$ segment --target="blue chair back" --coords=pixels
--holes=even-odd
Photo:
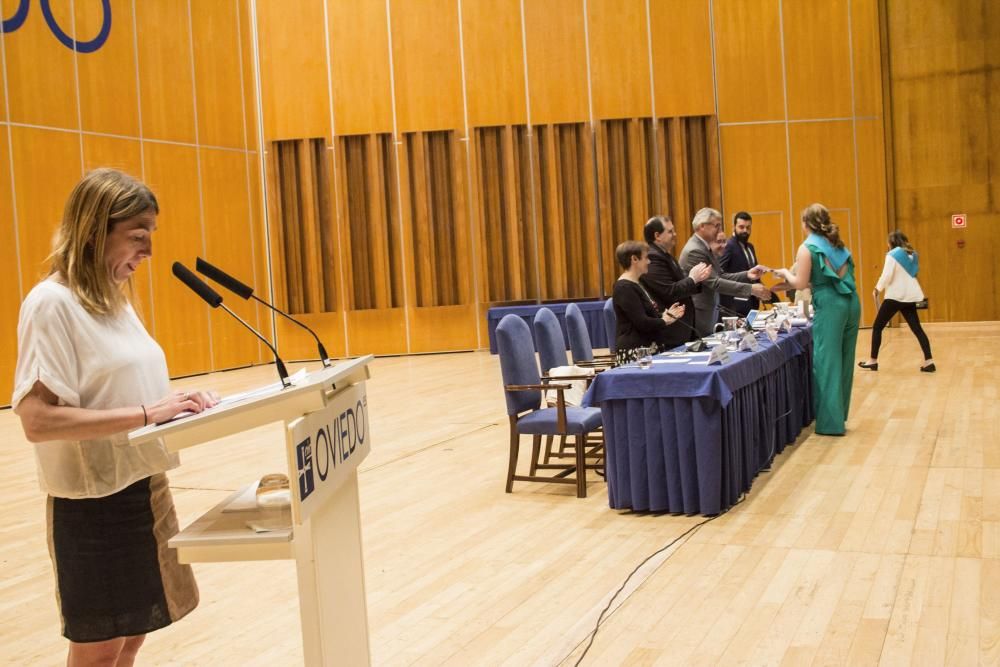
[[[538,310],[534,318],[534,326],[535,338],[538,349],[541,372],[547,374],[551,368],[569,365],[566,350],[566,345],[561,326],[555,314],[549,309],[544,307]]]
[[[504,385],[539,385],[540,377],[536,361],[531,331],[527,323],[521,318],[512,314],[503,317],[496,329],[496,338],[503,381]],[[539,389],[528,391],[504,391],[508,415],[516,415],[526,411],[540,408],[542,393]]]
[[[565,315],[567,326],[567,332],[574,363],[582,361],[593,361],[593,348],[585,320],[578,306],[571,302],[566,308]]]
[[[603,315],[609,351],[613,355],[617,353],[616,341],[617,325],[617,318],[614,310],[613,301],[610,297],[606,301],[603,307]]]

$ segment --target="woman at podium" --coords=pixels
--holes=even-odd
[[[159,207],[153,192],[137,180],[109,168],[89,172],[70,193],[50,258],[49,275],[29,292],[21,306],[18,329],[18,355],[12,404],[35,451],[40,486],[47,495],[47,531],[64,636],[70,640],[68,665],[103,664],[131,665],[146,633],[166,626],[189,613],[199,602],[191,567],[179,564],[166,541],[177,532],[177,520],[165,473],[180,462],[158,442],[130,447],[125,434],[145,425],[169,420],[182,411],[198,412],[217,403],[217,396],[202,392],[170,392],[164,352],[148,334],[131,304],[132,277],[141,262],[150,257]]]

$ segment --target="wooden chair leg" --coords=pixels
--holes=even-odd
[[[577,434],[575,439],[576,445],[576,471],[577,493],[578,498],[584,498],[587,496],[586,479],[586,462],[585,458],[586,434]]]
[[[560,435],[559,454],[564,456],[566,448],[567,436],[565,435]]]
[[[532,452],[530,464],[530,470],[529,474],[532,476],[536,475],[538,467],[542,435],[538,434],[532,436]]]
[[[547,435],[546,438],[545,453],[544,451],[543,463],[547,465],[550,461],[550,458],[552,454],[552,447],[554,439],[554,435]]]
[[[511,494],[518,457],[519,441],[519,435],[516,430],[516,428],[512,425],[510,433],[510,448],[508,472],[506,484],[506,492]]]

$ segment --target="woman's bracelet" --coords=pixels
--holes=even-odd
[[[144,426],[148,426],[148,415],[146,409],[144,405],[140,405],[141,408],[143,413],[144,421]]]

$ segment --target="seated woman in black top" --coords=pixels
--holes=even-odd
[[[666,335],[669,326],[674,325],[678,318],[682,317],[685,309],[682,304],[675,303],[661,313],[660,308],[640,284],[639,279],[649,269],[648,246],[644,243],[636,241],[625,241],[616,248],[616,258],[624,270],[615,284],[612,299],[617,321],[616,340],[618,364],[627,363],[636,360],[636,348],[651,346],[659,350],[658,342]]]

